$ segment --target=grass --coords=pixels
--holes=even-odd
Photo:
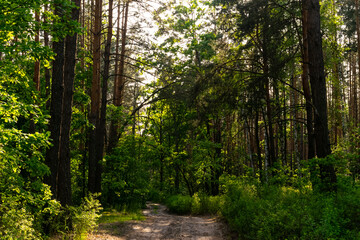
[[[145,220],[145,218],[141,213],[140,211],[134,212],[127,212],[125,211],[119,212],[115,210],[108,210],[110,211],[106,211],[102,212],[102,216],[100,218],[99,217],[98,224],[109,223],[113,223],[118,222],[120,223],[128,221],[137,220],[141,220],[139,221]]]

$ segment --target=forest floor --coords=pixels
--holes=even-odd
[[[227,226],[217,218],[212,216],[202,216],[198,217],[192,216],[181,216],[168,213],[165,206],[158,204],[148,203],[146,209],[142,211],[146,219],[142,221],[131,221],[120,223],[112,223],[100,224],[98,228],[88,239],[93,240],[157,240],[163,239],[172,240],[222,240],[233,239]]]

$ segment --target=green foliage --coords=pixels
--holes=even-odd
[[[192,198],[192,200],[191,213],[195,215],[203,215],[210,214],[214,215],[219,214],[224,201],[223,202],[224,198],[221,196],[209,196],[203,193],[195,193]]]
[[[97,222],[100,216],[101,216],[100,212],[102,209],[100,202],[97,198],[99,196],[95,195],[89,195],[91,196],[85,198],[82,204],[78,207],[74,207],[70,208],[72,212],[72,216],[73,230],[75,237],[75,239],[87,239],[82,237],[85,235],[86,236],[89,232],[93,231],[97,225]]]
[[[19,194],[11,194],[8,192],[4,192],[1,194],[0,217],[0,239],[42,239],[44,235],[43,228],[43,221],[50,220],[59,212],[60,204],[50,199],[51,195],[48,187],[44,187],[43,192],[39,192],[38,194],[31,193],[27,191],[19,189]]]
[[[317,193],[304,189],[300,190],[289,187],[269,186],[258,187],[241,181],[231,184],[228,188],[225,204],[223,206],[222,213],[234,230],[238,232],[240,239],[358,239],[360,231],[359,225],[355,225],[359,220],[359,201],[356,201],[360,193],[359,188],[350,186],[345,184],[346,188],[333,195],[328,195]]]
[[[174,213],[180,214],[184,214],[203,215],[210,214],[214,215],[219,214],[223,204],[224,204],[224,198],[221,196],[209,196],[203,193],[196,193],[192,196],[177,195],[173,195],[167,198],[166,203],[169,210]]]
[[[30,97],[33,93],[29,84],[30,80],[16,65],[12,68],[19,71],[8,77],[8,71],[11,67],[7,66],[6,68],[0,68],[0,176],[0,236],[5,239],[16,239],[21,236],[22,239],[32,239],[36,238],[41,239],[44,233],[42,228],[42,224],[48,216],[53,216],[56,212],[58,207],[56,202],[51,199],[51,193],[49,187],[42,183],[43,177],[50,172],[44,163],[43,150],[49,145],[47,132],[42,132],[28,133],[30,119],[35,116],[34,123],[38,126],[43,126],[46,122],[45,118],[38,105],[34,105],[31,98],[22,97],[23,93]]]
[[[115,210],[110,210],[108,211],[104,211],[98,221],[99,224],[106,223],[112,223],[116,222],[118,223],[135,220],[144,220],[145,218],[140,211],[129,212],[124,210],[120,212],[119,212]]]
[[[112,154],[106,157],[103,176],[103,199],[108,205],[119,209],[125,208],[138,209],[144,206],[146,201],[149,187],[148,173],[146,171],[146,163],[143,158],[143,154],[146,154],[146,149],[142,149],[138,139],[133,136],[128,136],[119,140],[119,147],[115,148]],[[140,150],[135,153],[135,149]]]
[[[49,187],[43,183],[44,177],[49,174],[49,170],[44,161],[45,152],[49,145],[49,133],[45,131],[48,120],[45,109],[45,100],[40,98],[42,94],[34,89],[33,77],[34,73],[34,63],[40,60],[42,66],[49,68],[54,56],[51,49],[42,45],[42,43],[35,41],[36,31],[41,30],[51,32],[54,39],[62,34],[67,34],[77,28],[71,20],[64,24],[50,11],[45,11],[43,6],[54,2],[46,0],[32,0],[28,1],[16,0],[2,0],[0,12],[0,112],[0,239],[41,239],[51,232],[52,224],[61,214],[59,203],[51,199],[52,195]],[[61,1],[65,13],[64,18],[68,17],[73,5],[68,1]],[[47,21],[36,21],[34,12],[39,12],[40,16],[46,16]]]
[[[154,188],[150,188],[149,191],[148,196],[148,200],[154,202],[158,203],[162,203],[165,202],[166,196],[164,192]]]
[[[86,239],[87,234],[94,230],[97,225],[97,222],[101,215],[100,213],[102,209],[99,199],[96,199],[100,196],[96,194],[92,195],[90,193],[89,197],[84,198],[82,203],[78,206],[68,206],[58,211],[55,217],[51,219],[48,227],[51,235],[58,236],[62,236],[63,238],[80,239]]]
[[[173,195],[175,196],[171,196],[166,200],[166,204],[169,210],[174,213],[179,214],[190,214],[191,212],[192,202],[192,198],[189,196],[177,195]]]

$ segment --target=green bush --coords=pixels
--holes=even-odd
[[[339,190],[338,194],[323,194],[313,192],[309,189],[300,190],[289,187],[270,186],[256,187],[254,185],[238,182],[228,186],[228,190],[222,210],[222,214],[226,218],[230,225],[238,234],[240,239],[359,239],[360,225],[359,226],[360,210],[360,205],[359,201],[360,193],[359,189],[354,188]]]
[[[118,210],[126,209],[133,211],[140,209],[145,206],[145,205],[149,190],[149,177],[147,172],[145,171],[146,167],[146,161],[143,159],[134,152],[134,146],[138,145],[140,140],[131,136],[129,136],[119,140],[119,146],[114,149],[111,155],[107,155],[104,164],[104,168],[102,182],[102,201],[106,203],[105,207],[115,208]]]
[[[97,193],[84,198],[82,204],[79,206],[71,206],[63,208],[51,219],[49,219],[50,223],[49,227],[51,236],[60,236],[64,239],[87,239],[87,234],[94,230],[97,225],[97,222],[101,215],[100,212],[102,209]]]
[[[174,213],[181,214],[188,214],[199,215],[212,214],[214,215],[220,213],[223,202],[223,196],[208,196],[203,193],[196,193],[192,196],[175,195],[171,196],[167,199],[166,204],[169,210]]]
[[[191,213],[192,203],[192,198],[189,196],[177,195],[175,195],[170,197],[166,200],[166,204],[168,208],[170,211],[171,212],[178,214],[189,214]]]
[[[165,200],[166,197],[163,191],[162,193],[161,191],[154,188],[150,188],[147,198],[150,201],[158,203],[163,203]]]
[[[90,232],[94,230],[97,225],[97,221],[101,215],[100,212],[102,209],[100,202],[96,199],[97,195],[91,195],[87,198],[85,198],[83,202],[79,207],[71,208],[73,217],[72,215],[73,230],[75,238],[76,239],[83,239],[83,236],[85,236]]]
[[[222,196],[209,196],[203,193],[195,193],[192,198],[191,214],[198,215],[210,214],[214,215],[220,213],[222,204],[223,204],[223,200]]]

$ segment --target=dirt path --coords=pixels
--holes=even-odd
[[[173,215],[168,213],[165,206],[157,204],[149,203],[147,209],[143,211],[143,212],[146,217],[146,221],[133,221],[125,223],[120,223],[104,224],[100,226],[97,232],[92,235],[89,239],[94,240],[124,240],[148,240],[150,239],[155,240],[159,239],[176,240],[180,239],[185,240],[217,240],[230,239],[226,226],[213,217],[198,217]]]

